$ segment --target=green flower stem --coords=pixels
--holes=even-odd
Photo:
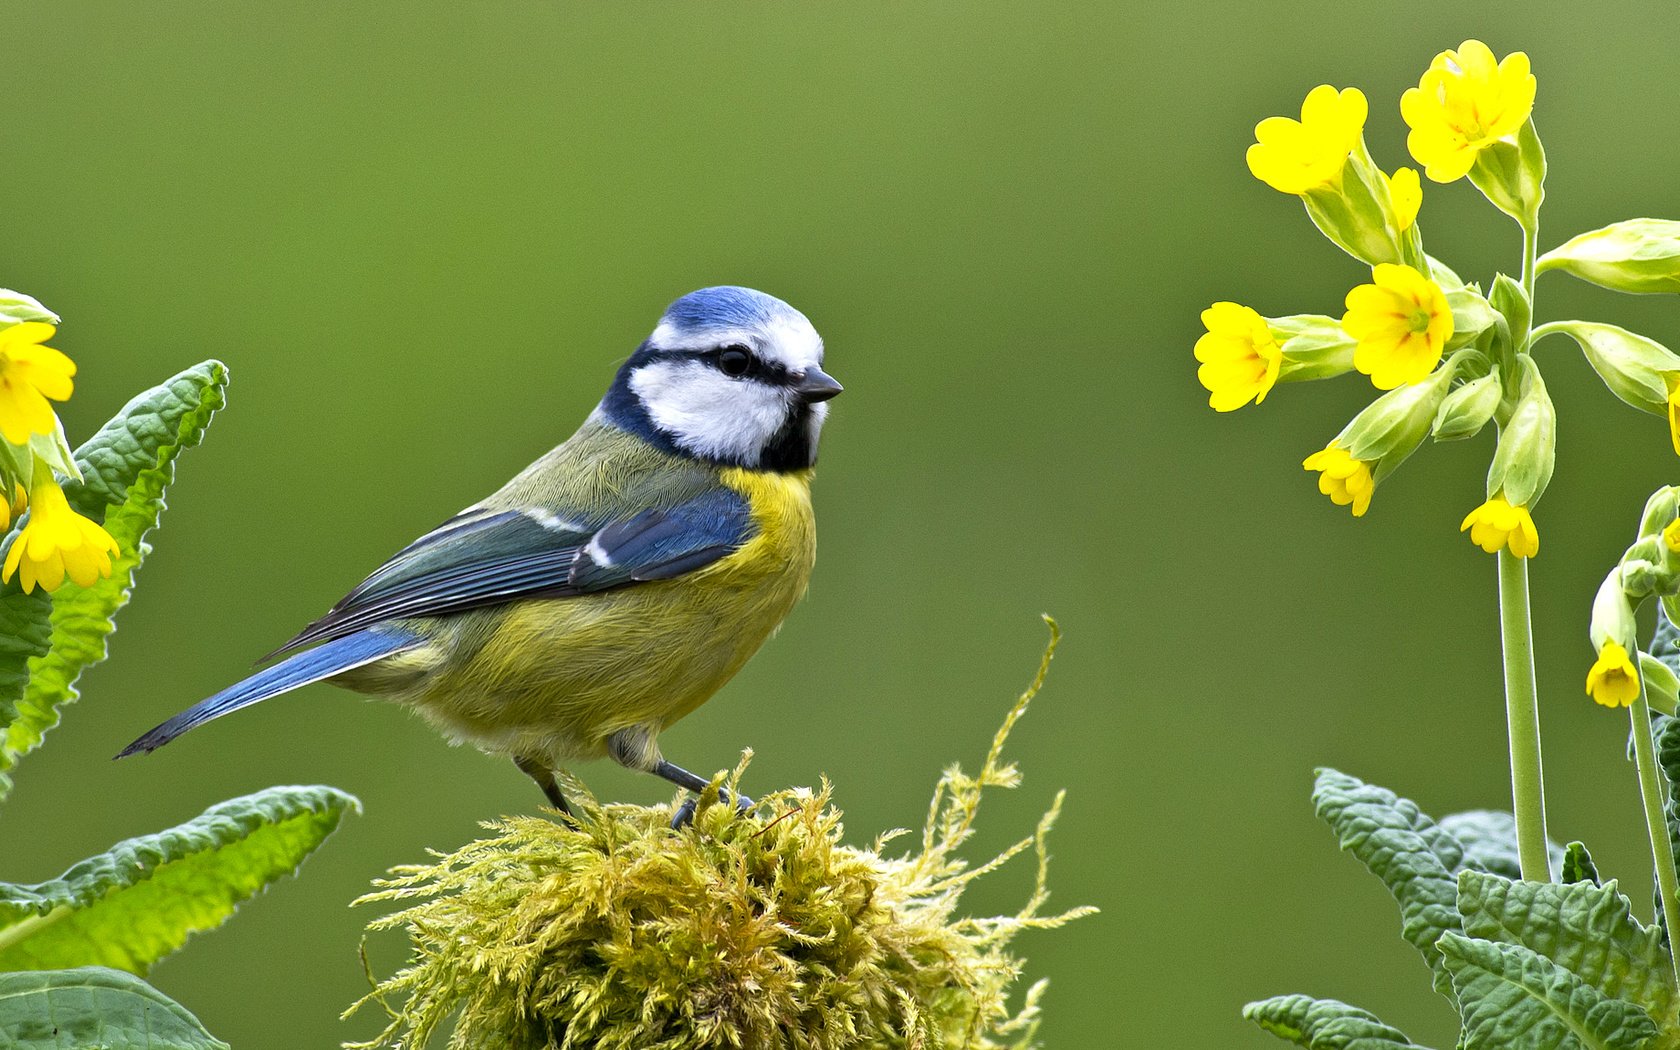
[[[1521,873],[1525,880],[1551,882],[1546,832],[1536,678],[1533,663],[1531,622],[1526,559],[1520,558],[1503,549],[1498,552],[1500,610],[1513,798]]]
[[[1663,811],[1662,789],[1658,778],[1657,761],[1651,728],[1651,715],[1641,678],[1641,692],[1630,709],[1635,745],[1636,762],[1646,821],[1656,869],[1663,916],[1673,945],[1676,930],[1680,930],[1680,882],[1677,878],[1674,854],[1669,842]],[[1671,965],[1674,969],[1677,986],[1680,986],[1680,952],[1671,951]]]
[[[1523,234],[1523,261],[1521,275],[1521,285],[1532,311],[1536,276],[1536,262],[1538,235],[1538,225],[1537,216],[1533,216],[1527,221],[1521,223]],[[1530,346],[1534,340],[1532,332],[1527,342]],[[1529,349],[1526,345],[1517,349],[1521,352]]]

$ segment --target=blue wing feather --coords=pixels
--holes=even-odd
[[[643,509],[608,520],[573,525],[549,513],[468,511],[401,551],[316,621],[270,656],[286,654],[311,644],[346,636],[392,620],[446,615],[520,599],[573,597],[637,583],[671,578],[699,569],[741,547],[757,529],[742,495],[721,486],[670,507]]]
[[[333,640],[264,669],[167,720],[128,745],[116,758],[153,751],[193,728],[228,713],[422,644],[424,640],[417,635],[393,628],[362,632]]]

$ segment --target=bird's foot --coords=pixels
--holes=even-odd
[[[680,830],[692,824],[696,811],[698,799],[691,796],[678,807],[670,823],[671,830]],[[738,794],[733,794],[726,789],[720,789],[720,800],[733,797],[737,815],[743,816],[752,810],[755,804],[750,797]]]

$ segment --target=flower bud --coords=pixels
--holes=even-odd
[[[1639,534],[1640,538],[1656,535],[1668,536],[1666,530],[1680,522],[1680,490],[1672,486],[1663,486],[1654,492],[1649,498],[1642,512]]]
[[[1667,664],[1648,653],[1640,652],[1638,656],[1639,673],[1644,686],[1646,699],[1650,707],[1666,715],[1673,716],[1680,710],[1680,679]]]
[[[1453,333],[1446,345],[1448,349],[1457,349],[1475,342],[1483,332],[1495,325],[1498,316],[1494,308],[1475,286],[1460,286],[1446,291],[1446,299],[1453,316]],[[1440,283],[1440,276],[1435,279]]]
[[[1281,344],[1282,360],[1278,382],[1302,381],[1336,377],[1353,370],[1353,357],[1356,341],[1344,331],[1338,318],[1321,315],[1305,314],[1266,319],[1274,338]]]
[[[1498,375],[1493,373],[1471,381],[1450,392],[1442,402],[1433,423],[1432,433],[1435,440],[1452,440],[1470,437],[1479,432],[1493,416],[1501,403],[1502,389]]]
[[[1496,275],[1489,297],[1490,304],[1506,320],[1512,346],[1519,349],[1526,347],[1532,319],[1532,309],[1528,296],[1519,284],[1503,273]]]
[[[1626,648],[1633,646],[1636,633],[1635,611],[1625,591],[1620,566],[1609,573],[1598,590],[1593,603],[1589,628],[1589,637],[1595,650],[1601,651],[1608,643],[1615,643]]]
[[[1574,338],[1595,371],[1616,396],[1631,406],[1659,415],[1667,414],[1671,377],[1680,378],[1680,357],[1653,340],[1610,324],[1581,321],[1568,321],[1557,324],[1556,328]]]
[[[1394,389],[1378,398],[1350,422],[1333,443],[1346,449],[1354,459],[1377,464],[1374,471],[1377,482],[1393,471],[1428,435],[1457,370],[1457,360],[1450,360],[1419,382]]]
[[[1546,168],[1545,155],[1531,117],[1516,133],[1514,140],[1501,140],[1481,149],[1469,173],[1470,179],[1491,203],[1527,228],[1533,226],[1544,195],[1543,184]]]
[[[1626,551],[1619,565],[1624,590],[1631,600],[1641,600],[1659,592],[1672,590],[1672,579],[1665,569],[1666,551],[1661,536],[1646,536],[1635,543]]]
[[[57,325],[60,321],[59,316],[46,309],[37,299],[9,289],[0,289],[0,327],[31,321],[42,322]]]
[[[1576,236],[1543,256],[1537,261],[1536,273],[1561,269],[1581,279],[1610,289],[1632,293],[1680,293],[1680,221],[1645,218],[1639,218],[1617,223]]]
[[[1509,420],[1503,428],[1487,479],[1487,495],[1503,494],[1509,502],[1533,508],[1549,483],[1555,462],[1555,412],[1532,356],[1518,355],[1518,369],[1521,375],[1518,400]]]

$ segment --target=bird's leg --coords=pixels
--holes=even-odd
[[[567,817],[572,816],[572,812],[559,788],[552,771],[545,764],[523,756],[512,759],[517,768],[535,781],[551,805]]]
[[[608,751],[613,759],[628,768],[654,774],[698,795],[709,786],[710,781],[664,759],[660,754],[655,737],[656,731],[645,727],[636,727],[615,732],[608,740]],[[696,804],[693,798],[680,805],[670,825],[676,830],[692,822]],[[738,812],[746,813],[754,804],[751,798],[720,787],[719,794],[721,800],[734,802]]]

